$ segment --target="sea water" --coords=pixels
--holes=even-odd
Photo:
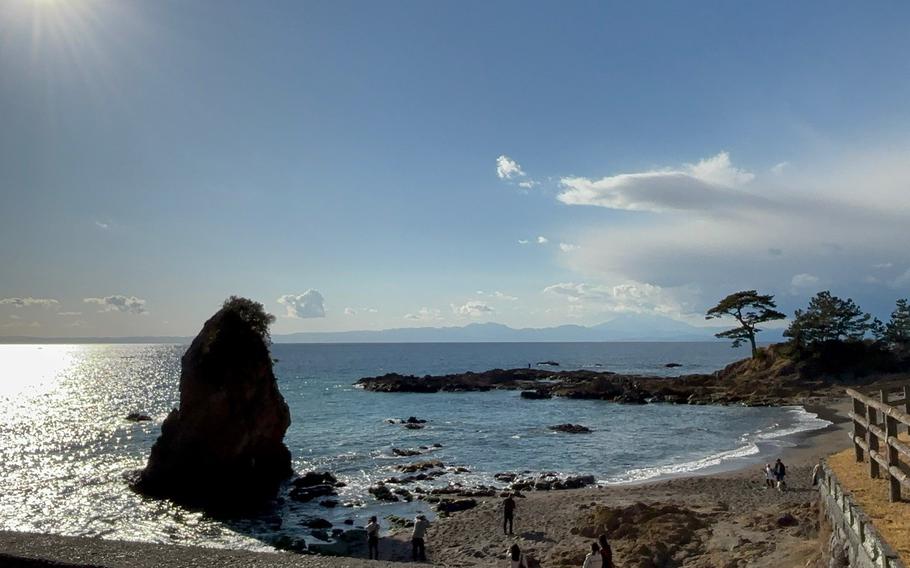
[[[369,515],[409,515],[427,511],[425,503],[378,503],[366,492],[370,485],[400,474],[395,466],[429,458],[470,469],[468,473],[450,473],[425,486],[453,483],[499,485],[492,476],[499,472],[556,472],[563,475],[594,475],[600,483],[627,483],[739,465],[777,452],[798,434],[828,424],[799,407],[749,408],[739,406],[621,405],[600,401],[563,399],[525,400],[515,391],[420,394],[368,392],[353,385],[359,378],[387,373],[439,374],[526,366],[554,360],[561,369],[585,369],[658,375],[711,372],[747,354],[721,343],[498,343],[476,344],[274,344],[272,349],[279,386],[291,409],[292,423],[286,437],[296,471],[331,471],[346,483],[337,500],[357,506],[330,508],[290,500],[252,519],[225,521],[131,492],[123,480],[123,472],[143,467],[165,416],[177,403],[181,345],[0,345],[0,529],[264,550],[280,535],[313,540],[304,524],[313,517],[324,517],[344,528],[345,518],[361,526]],[[547,426],[568,422],[586,425],[593,433],[574,435],[552,432]],[[413,416],[428,421],[424,429],[411,430],[388,421]],[[414,449],[431,447],[420,457],[394,457],[391,448]],[[153,421],[136,423],[124,420],[130,411],[149,414]]]

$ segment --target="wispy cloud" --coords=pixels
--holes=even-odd
[[[133,314],[147,314],[146,304],[146,300],[138,298],[134,296],[115,295],[97,298],[85,298],[83,301],[90,304],[96,304],[102,307],[101,312],[110,312],[114,311]]]
[[[547,237],[543,236],[538,236],[536,240],[537,243],[543,245],[548,244],[549,240]]]
[[[304,319],[325,317],[324,299],[321,293],[314,289],[309,289],[301,294],[285,294],[278,298],[277,302],[285,306],[287,317]]]
[[[34,306],[39,306],[47,308],[59,306],[59,301],[55,299],[47,298],[19,297],[13,297],[0,299],[0,305],[10,305],[18,308]]]
[[[684,292],[677,290],[668,290],[652,284],[640,282],[628,282],[612,285],[566,282],[549,286],[542,290],[544,294],[563,297],[572,305],[572,309],[577,312],[587,309],[597,312],[647,313],[676,317],[687,314],[687,303],[679,298]]]
[[[576,250],[580,247],[578,245],[569,243],[560,243],[559,245],[560,251],[568,253]]]
[[[403,318],[414,321],[433,321],[442,320],[443,318],[440,310],[426,307],[422,307],[415,313],[406,313]]]
[[[562,189],[556,199],[569,205],[595,206],[621,210],[658,212],[667,211],[707,211],[728,209],[746,205],[765,204],[765,199],[734,189],[753,180],[755,175],[732,166],[728,153],[722,152],[714,156],[676,169],[663,169],[632,173],[625,173],[594,180],[582,177],[563,177],[560,182]]]
[[[783,161],[776,164],[770,168],[771,172],[776,175],[781,175],[790,165],[788,161]]]

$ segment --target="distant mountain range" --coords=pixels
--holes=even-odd
[[[432,342],[580,342],[665,341],[717,341],[714,335],[724,327],[699,327],[666,317],[640,314],[623,314],[604,323],[592,326],[568,325],[540,328],[513,328],[499,323],[474,323],[463,326],[399,328],[392,329],[331,332],[301,332],[289,334],[274,334],[271,339],[276,343],[409,343]],[[0,338],[1,343],[188,343],[192,337],[53,338],[13,337]],[[781,330],[768,330],[759,336],[762,342],[773,342],[782,340]]]
[[[275,343],[312,343],[413,342],[561,342],[584,341],[698,341],[713,340],[717,329],[696,327],[667,317],[635,315],[621,315],[607,322],[594,326],[568,325],[540,328],[514,328],[498,323],[473,323],[465,326],[400,328],[382,330],[334,332],[303,332],[272,336]]]

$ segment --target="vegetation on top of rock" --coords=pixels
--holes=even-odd
[[[716,338],[733,339],[732,347],[737,348],[748,339],[751,346],[751,352],[753,357],[757,356],[757,349],[755,335],[761,331],[757,326],[762,323],[783,319],[787,316],[776,310],[776,304],[773,299],[773,295],[763,295],[754,290],[748,290],[730,294],[709,310],[706,315],[706,319],[712,319],[724,317],[731,317],[739,323],[738,327],[715,334]]]
[[[276,320],[275,316],[266,312],[262,304],[246,298],[233,295],[223,302],[222,311],[234,312],[244,321],[248,323],[253,330],[262,337],[263,341],[269,344],[270,340],[269,326]]]
[[[846,341],[861,341],[872,328],[872,315],[863,312],[859,306],[851,299],[842,299],[833,295],[828,291],[822,291],[812,298],[806,310],[796,309],[793,320],[784,334],[798,348],[810,347],[819,343]]]

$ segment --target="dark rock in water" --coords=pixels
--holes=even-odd
[[[430,460],[429,461],[417,462],[410,464],[397,466],[397,469],[402,472],[408,473],[412,473],[420,471],[424,471],[436,468],[441,468],[445,466],[440,460]]]
[[[291,419],[288,406],[278,389],[267,344],[269,324],[274,318],[263,311],[260,304],[233,297],[207,322],[181,359],[180,405],[170,413],[162,425],[161,434],[153,446],[147,466],[133,478],[134,486],[140,492],[221,513],[231,514],[259,505],[275,497],[279,487],[292,473],[290,452],[282,441]]]
[[[336,528],[331,531],[332,538],[337,538],[341,536],[341,535],[345,533],[345,529]]]
[[[441,513],[449,513],[468,510],[477,506],[477,501],[473,499],[459,499],[455,500],[441,500],[436,506],[436,510]]]
[[[331,499],[327,499],[320,502],[319,505],[323,507],[330,508],[334,508],[338,506],[339,505],[339,501]]]
[[[585,476],[568,476],[565,480],[559,481],[553,484],[553,489],[561,490],[564,489],[578,489],[595,483],[595,479],[593,475],[589,475]]]
[[[313,530],[309,533],[315,538],[322,541],[329,541],[330,539],[329,535],[326,531],[322,530]]]
[[[414,498],[411,492],[406,489],[402,488],[398,488],[393,491],[394,494],[400,496],[404,501],[409,502],[413,501]]]
[[[136,412],[132,412],[127,415],[126,418],[127,421],[135,422],[150,421],[153,419],[148,415]]]
[[[419,419],[413,416],[410,416],[405,422],[409,424],[422,424],[427,422],[427,420],[423,419]]]
[[[540,361],[536,363],[536,365],[541,366],[560,366],[559,362],[548,360],[546,361]]]
[[[417,450],[406,449],[392,448],[393,455],[403,457],[407,457],[419,455],[422,453]]]
[[[320,497],[333,496],[338,495],[333,485],[316,485],[315,486],[305,487],[298,487],[291,490],[289,497],[293,500],[301,502],[307,502]]]
[[[442,448],[443,446],[443,445],[439,443],[435,443],[431,445],[433,446],[431,447],[436,448]]]
[[[343,524],[348,525],[352,525],[354,524],[354,520],[352,519],[345,519],[343,522]]]
[[[675,368],[682,367],[682,364],[672,362],[664,365],[667,368]]]
[[[498,473],[494,474],[494,479],[504,482],[513,482],[517,478],[517,474],[509,472]]]
[[[407,429],[423,429],[425,426],[423,424],[417,423],[407,423],[403,426]]]
[[[377,500],[395,502],[399,500],[390,489],[384,484],[380,483],[369,488],[368,492],[374,496]]]
[[[568,423],[548,427],[550,430],[567,433],[571,433],[575,434],[582,433],[589,433],[592,431],[590,429],[584,426],[575,424]]]
[[[292,485],[297,488],[308,487],[319,485],[323,485],[338,486],[338,480],[331,472],[309,472],[304,475],[292,481]]]
[[[538,400],[543,399],[547,399],[552,398],[552,394],[544,390],[531,390],[527,391],[521,391],[520,396],[525,399]]]
[[[312,529],[327,529],[332,527],[332,523],[325,519],[319,518],[314,518],[306,521],[305,526]]]

